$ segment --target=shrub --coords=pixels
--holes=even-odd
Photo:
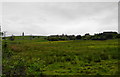
[[[14,41],[15,40],[15,36],[12,35],[9,39],[9,40]]]
[[[109,59],[108,54],[104,53],[102,53],[101,52],[100,57],[102,60],[106,60]]]

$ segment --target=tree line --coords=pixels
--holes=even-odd
[[[101,40],[114,39],[120,38],[120,34],[119,34],[116,32],[102,32],[104,33],[100,33],[92,35],[91,35],[88,33],[87,33],[84,35],[83,36],[79,35],[75,36],[76,35],[63,35],[65,34],[59,35],[51,35],[45,38],[46,39],[50,41],[54,41],[67,40]]]
[[[99,33],[92,35],[91,35],[88,33],[87,33],[84,35],[83,36],[79,35],[75,36],[76,35],[63,35],[65,34],[59,35],[52,35],[45,37],[46,40],[51,41],[55,41],[68,40],[101,40],[114,39],[120,38],[120,34],[119,34],[116,32],[102,32],[104,33]],[[8,38],[8,39],[12,41],[16,40],[15,39],[15,36],[13,35]],[[2,37],[2,39],[6,39],[5,34],[4,32],[0,32],[0,35],[5,37]],[[39,38],[39,36],[29,36],[30,40],[31,40],[37,37]],[[22,36],[25,36],[23,31]]]

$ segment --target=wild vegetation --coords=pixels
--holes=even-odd
[[[70,76],[81,75],[117,75],[119,74],[118,65],[120,64],[119,59],[119,55],[118,48],[120,48],[118,43],[119,39],[117,34],[113,35],[116,36],[107,40],[89,40],[84,37],[93,37],[87,34],[87,35],[84,36],[66,36],[72,39],[69,39],[65,37],[64,38],[68,39],[63,41],[63,37],[61,38],[57,36],[56,38],[62,39],[62,40],[53,40],[48,41],[48,38],[52,38],[50,35],[49,37],[43,36],[17,36],[5,37],[2,41],[3,65],[2,63],[3,69],[3,76],[7,77],[8,75],[12,77],[14,76],[12,75],[18,75],[23,76],[30,75],[34,75],[37,77],[47,75],[47,76],[56,75],[63,75],[67,76],[72,75]],[[94,35],[94,39],[95,37],[99,38],[98,37],[97,35]],[[85,39],[83,40],[77,40],[79,39]],[[73,38],[73,37],[74,37],[74,41]]]

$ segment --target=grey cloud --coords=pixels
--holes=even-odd
[[[83,34],[87,32],[88,32],[92,33],[110,29],[111,30],[117,30],[117,8],[117,3],[103,2],[63,2],[45,2],[47,3],[42,2],[34,3],[35,2],[27,3],[16,3],[13,2],[9,3],[3,3],[3,24],[5,25],[2,30],[6,30],[11,33],[20,33],[23,31],[27,33],[40,34],[46,35],[53,34],[59,34],[64,33],[73,34],[71,33],[77,34],[81,33]],[[110,27],[115,26],[111,29],[108,27]],[[17,30],[18,29],[20,30]]]

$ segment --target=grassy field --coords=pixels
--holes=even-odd
[[[29,37],[25,36],[27,37],[16,37],[16,40],[12,41],[7,40],[3,40],[3,50],[3,75],[11,75],[9,76],[16,75],[37,75],[35,76],[42,75],[114,75],[118,74],[118,63],[120,64],[118,59],[119,55],[118,50],[118,39],[108,40],[101,41],[89,40],[83,40],[63,41],[50,41],[44,40],[44,37],[36,37],[33,39],[29,39]]]

